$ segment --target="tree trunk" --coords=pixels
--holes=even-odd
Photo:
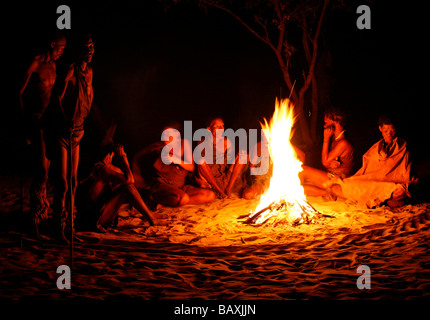
[[[319,115],[318,113],[319,109],[318,98],[318,87],[315,75],[314,74],[312,81],[312,88],[311,86],[312,92],[312,96],[311,100],[312,100],[311,116],[310,133],[311,137],[314,142],[317,140],[317,132]]]

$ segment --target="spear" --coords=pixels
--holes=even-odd
[[[74,267],[74,226],[73,228],[74,219],[73,215],[74,215],[73,209],[74,205],[73,181],[73,160],[72,149],[73,151],[72,145],[74,129],[73,126],[70,128],[69,143],[69,152],[70,172],[69,181],[70,203],[70,207],[69,211],[70,217],[69,216],[70,224],[70,266],[72,270]]]

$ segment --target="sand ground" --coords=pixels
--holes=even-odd
[[[169,217],[167,226],[149,227],[136,211],[124,205],[120,211],[118,227],[106,233],[76,232],[81,242],[75,243],[74,258],[70,290],[59,290],[56,285],[58,265],[70,265],[68,247],[51,241],[43,242],[37,241],[30,235],[20,214],[19,187],[16,177],[5,180],[7,187],[1,189],[0,198],[0,289],[0,299],[24,301],[37,299],[103,301],[114,298],[149,300],[158,299],[256,300],[311,299],[428,299],[430,295],[430,203],[422,203],[391,210],[386,207],[375,209],[365,209],[344,201],[327,201],[319,197],[308,197],[309,202],[325,216],[312,225],[255,227],[243,224],[237,218],[253,209],[258,203],[238,198],[219,200],[200,206],[189,205],[179,208],[161,208]],[[357,289],[357,268],[361,265],[368,265],[371,272],[371,289]],[[24,216],[28,215],[28,198],[24,196]]]

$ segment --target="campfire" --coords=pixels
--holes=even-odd
[[[298,175],[302,168],[302,163],[298,158],[294,149],[290,142],[292,134],[292,129],[295,121],[294,110],[294,106],[287,98],[280,101],[276,100],[275,109],[273,116],[269,124],[265,118],[262,126],[264,135],[268,143],[268,149],[273,167],[270,185],[266,192],[261,196],[260,201],[256,209],[247,216],[246,224],[257,225],[267,224],[275,226],[281,224],[295,225],[303,223],[314,223],[320,214],[308,203]]]

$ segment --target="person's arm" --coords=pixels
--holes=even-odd
[[[183,144],[181,147],[183,148],[183,160],[176,155],[174,153],[172,162],[182,167],[186,170],[191,172],[194,171],[194,162],[193,162],[191,146],[188,140],[182,140]]]
[[[19,102],[20,110],[22,115],[24,114],[23,97],[23,95],[27,87],[29,81],[32,75],[36,70],[38,66],[39,63],[37,59],[34,59],[27,70],[26,70],[19,92]]]
[[[198,170],[200,174],[213,188],[222,198],[228,197],[227,196],[223,190],[219,187],[208,165],[203,161],[202,163],[198,165]]]
[[[340,164],[336,159],[342,155],[348,147],[348,142],[347,144],[346,140],[341,140],[331,151],[326,154],[325,158],[322,158],[322,164],[327,168],[335,168],[339,166]]]
[[[108,165],[103,165],[105,166],[100,167],[99,172],[99,174],[98,174],[105,183],[111,183],[114,185],[120,185],[128,183],[125,181],[127,181],[124,174],[119,168],[112,165],[106,166]]]
[[[329,149],[330,139],[332,136],[334,132],[334,131],[333,127],[329,126],[329,127],[324,128],[323,137],[324,137],[322,150],[321,159],[322,164],[327,168],[329,165],[328,159]]]
[[[174,150],[173,148],[170,153],[162,155],[162,161],[165,163],[172,163],[180,166],[186,170],[191,172],[194,171],[194,162],[193,162],[191,146],[188,140],[182,140],[184,144],[180,147],[183,151],[183,155],[184,161],[181,156],[181,155],[174,153],[175,148]]]
[[[300,149],[297,147],[293,145],[292,146],[296,154],[298,160],[302,162],[303,163],[305,162],[306,156],[304,152]]]
[[[64,80],[63,88],[60,91],[59,99],[60,101],[62,100],[64,96],[69,82],[72,78],[74,74],[74,68],[73,63],[69,68],[69,70]]]
[[[122,168],[124,172],[125,182],[125,183],[130,184],[134,184],[135,182],[133,174],[131,169],[129,163],[127,156],[122,145],[119,145],[117,148],[116,152],[115,152],[117,156],[121,159]]]

